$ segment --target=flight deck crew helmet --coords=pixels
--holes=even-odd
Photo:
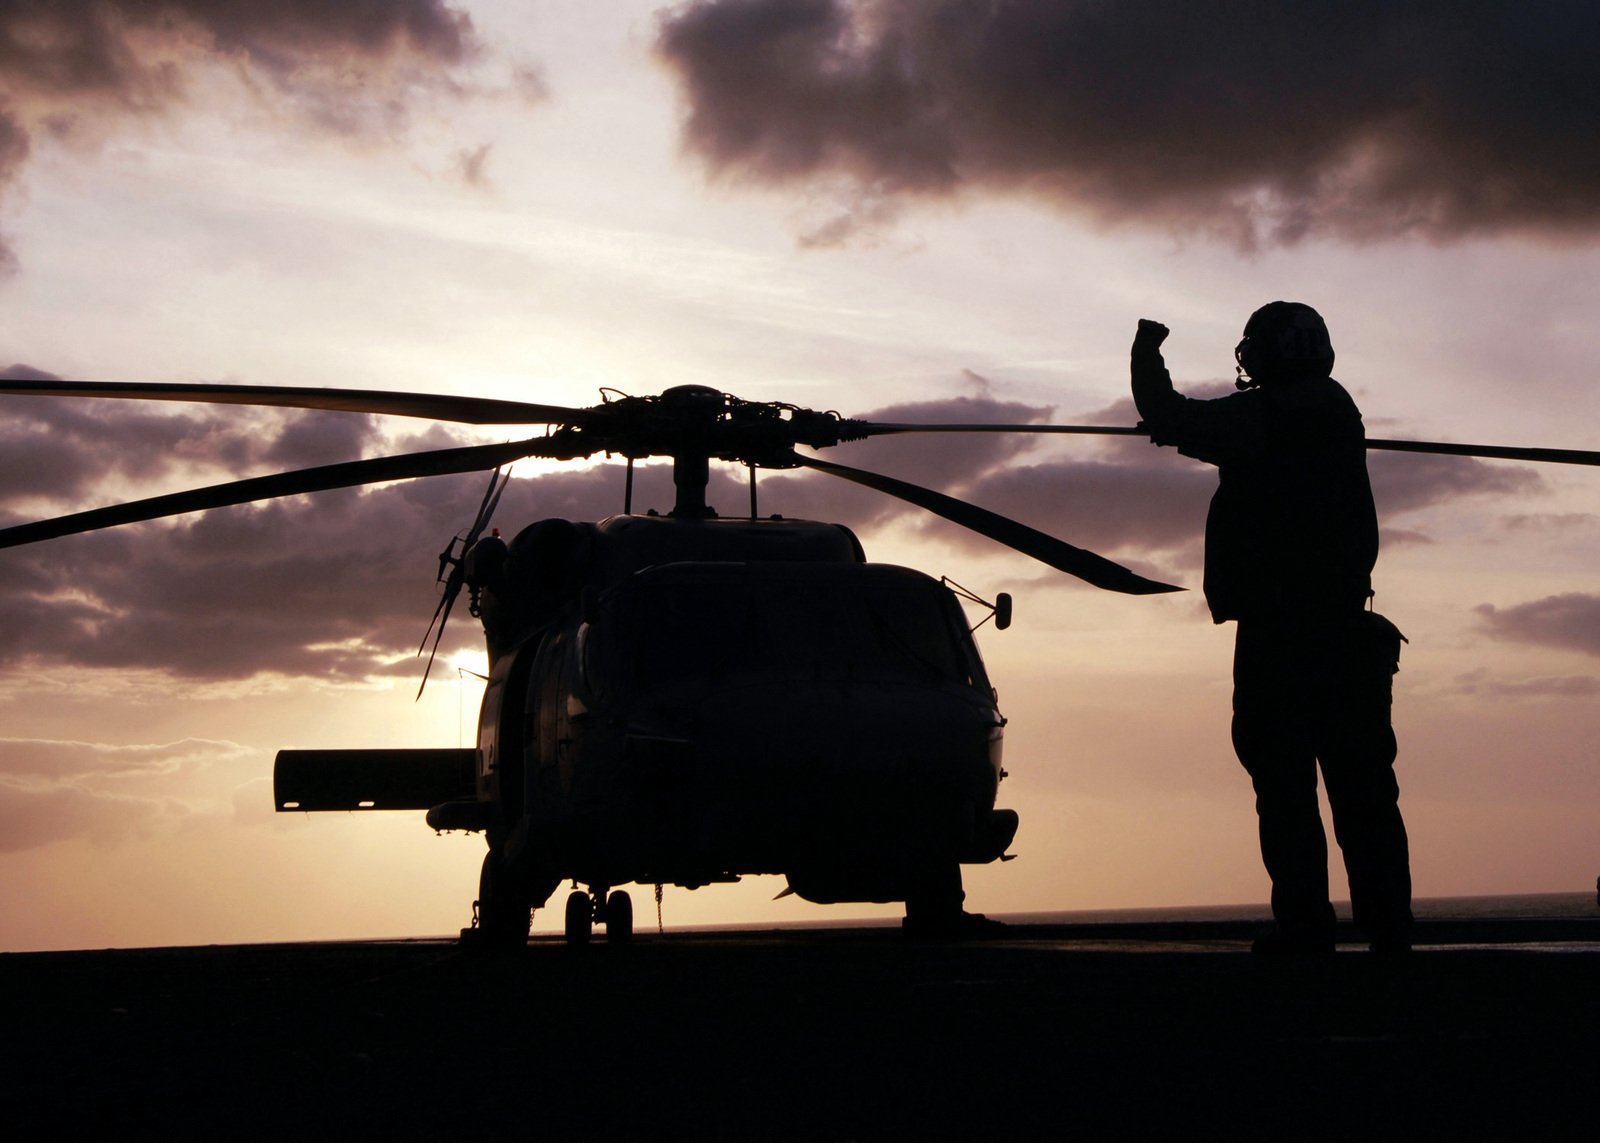
[[[1313,307],[1297,302],[1274,301],[1255,311],[1247,322],[1235,352],[1240,377],[1239,388],[1293,378],[1330,376],[1334,362],[1334,352],[1325,322]]]

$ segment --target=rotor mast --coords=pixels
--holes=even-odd
[[[698,385],[683,385],[666,390],[660,397],[667,413],[682,427],[684,444],[672,450],[675,502],[671,514],[673,518],[693,520],[705,519],[715,514],[706,501],[713,436],[726,407],[726,396],[716,389]]]

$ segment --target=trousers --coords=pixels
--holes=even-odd
[[[1235,751],[1254,786],[1262,858],[1272,883],[1271,902],[1275,921],[1283,934],[1313,940],[1332,939],[1335,918],[1329,895],[1328,850],[1318,803],[1317,780],[1319,766],[1348,880],[1353,919],[1370,940],[1408,940],[1412,923],[1409,848],[1394,768],[1398,748],[1391,721],[1392,680],[1398,659],[1398,638],[1389,653],[1370,613],[1354,610],[1329,614],[1307,613],[1240,618],[1236,631],[1232,736]]]

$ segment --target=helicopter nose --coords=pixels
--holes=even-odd
[[[994,712],[977,702],[954,701],[946,688],[891,684],[866,684],[843,687],[831,684],[797,685],[792,681],[770,688],[748,688],[707,699],[700,709],[697,754],[729,779],[756,774],[799,777],[813,784],[819,774],[831,774],[847,785],[956,780],[979,773],[994,781],[996,763],[990,743],[999,733]]]
[[[976,821],[993,808],[998,782],[999,729],[992,709],[975,702],[953,701],[949,690],[900,685],[798,686],[792,683],[760,694],[731,694],[705,704],[695,742],[703,791],[728,791],[726,800],[715,795],[707,809],[708,824],[802,842],[819,835],[949,832],[955,845],[966,846]]]

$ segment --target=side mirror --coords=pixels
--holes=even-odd
[[[997,630],[1005,630],[1011,625],[1013,613],[1013,603],[1012,596],[1008,593],[1002,592],[997,595],[994,610],[995,625]]]

